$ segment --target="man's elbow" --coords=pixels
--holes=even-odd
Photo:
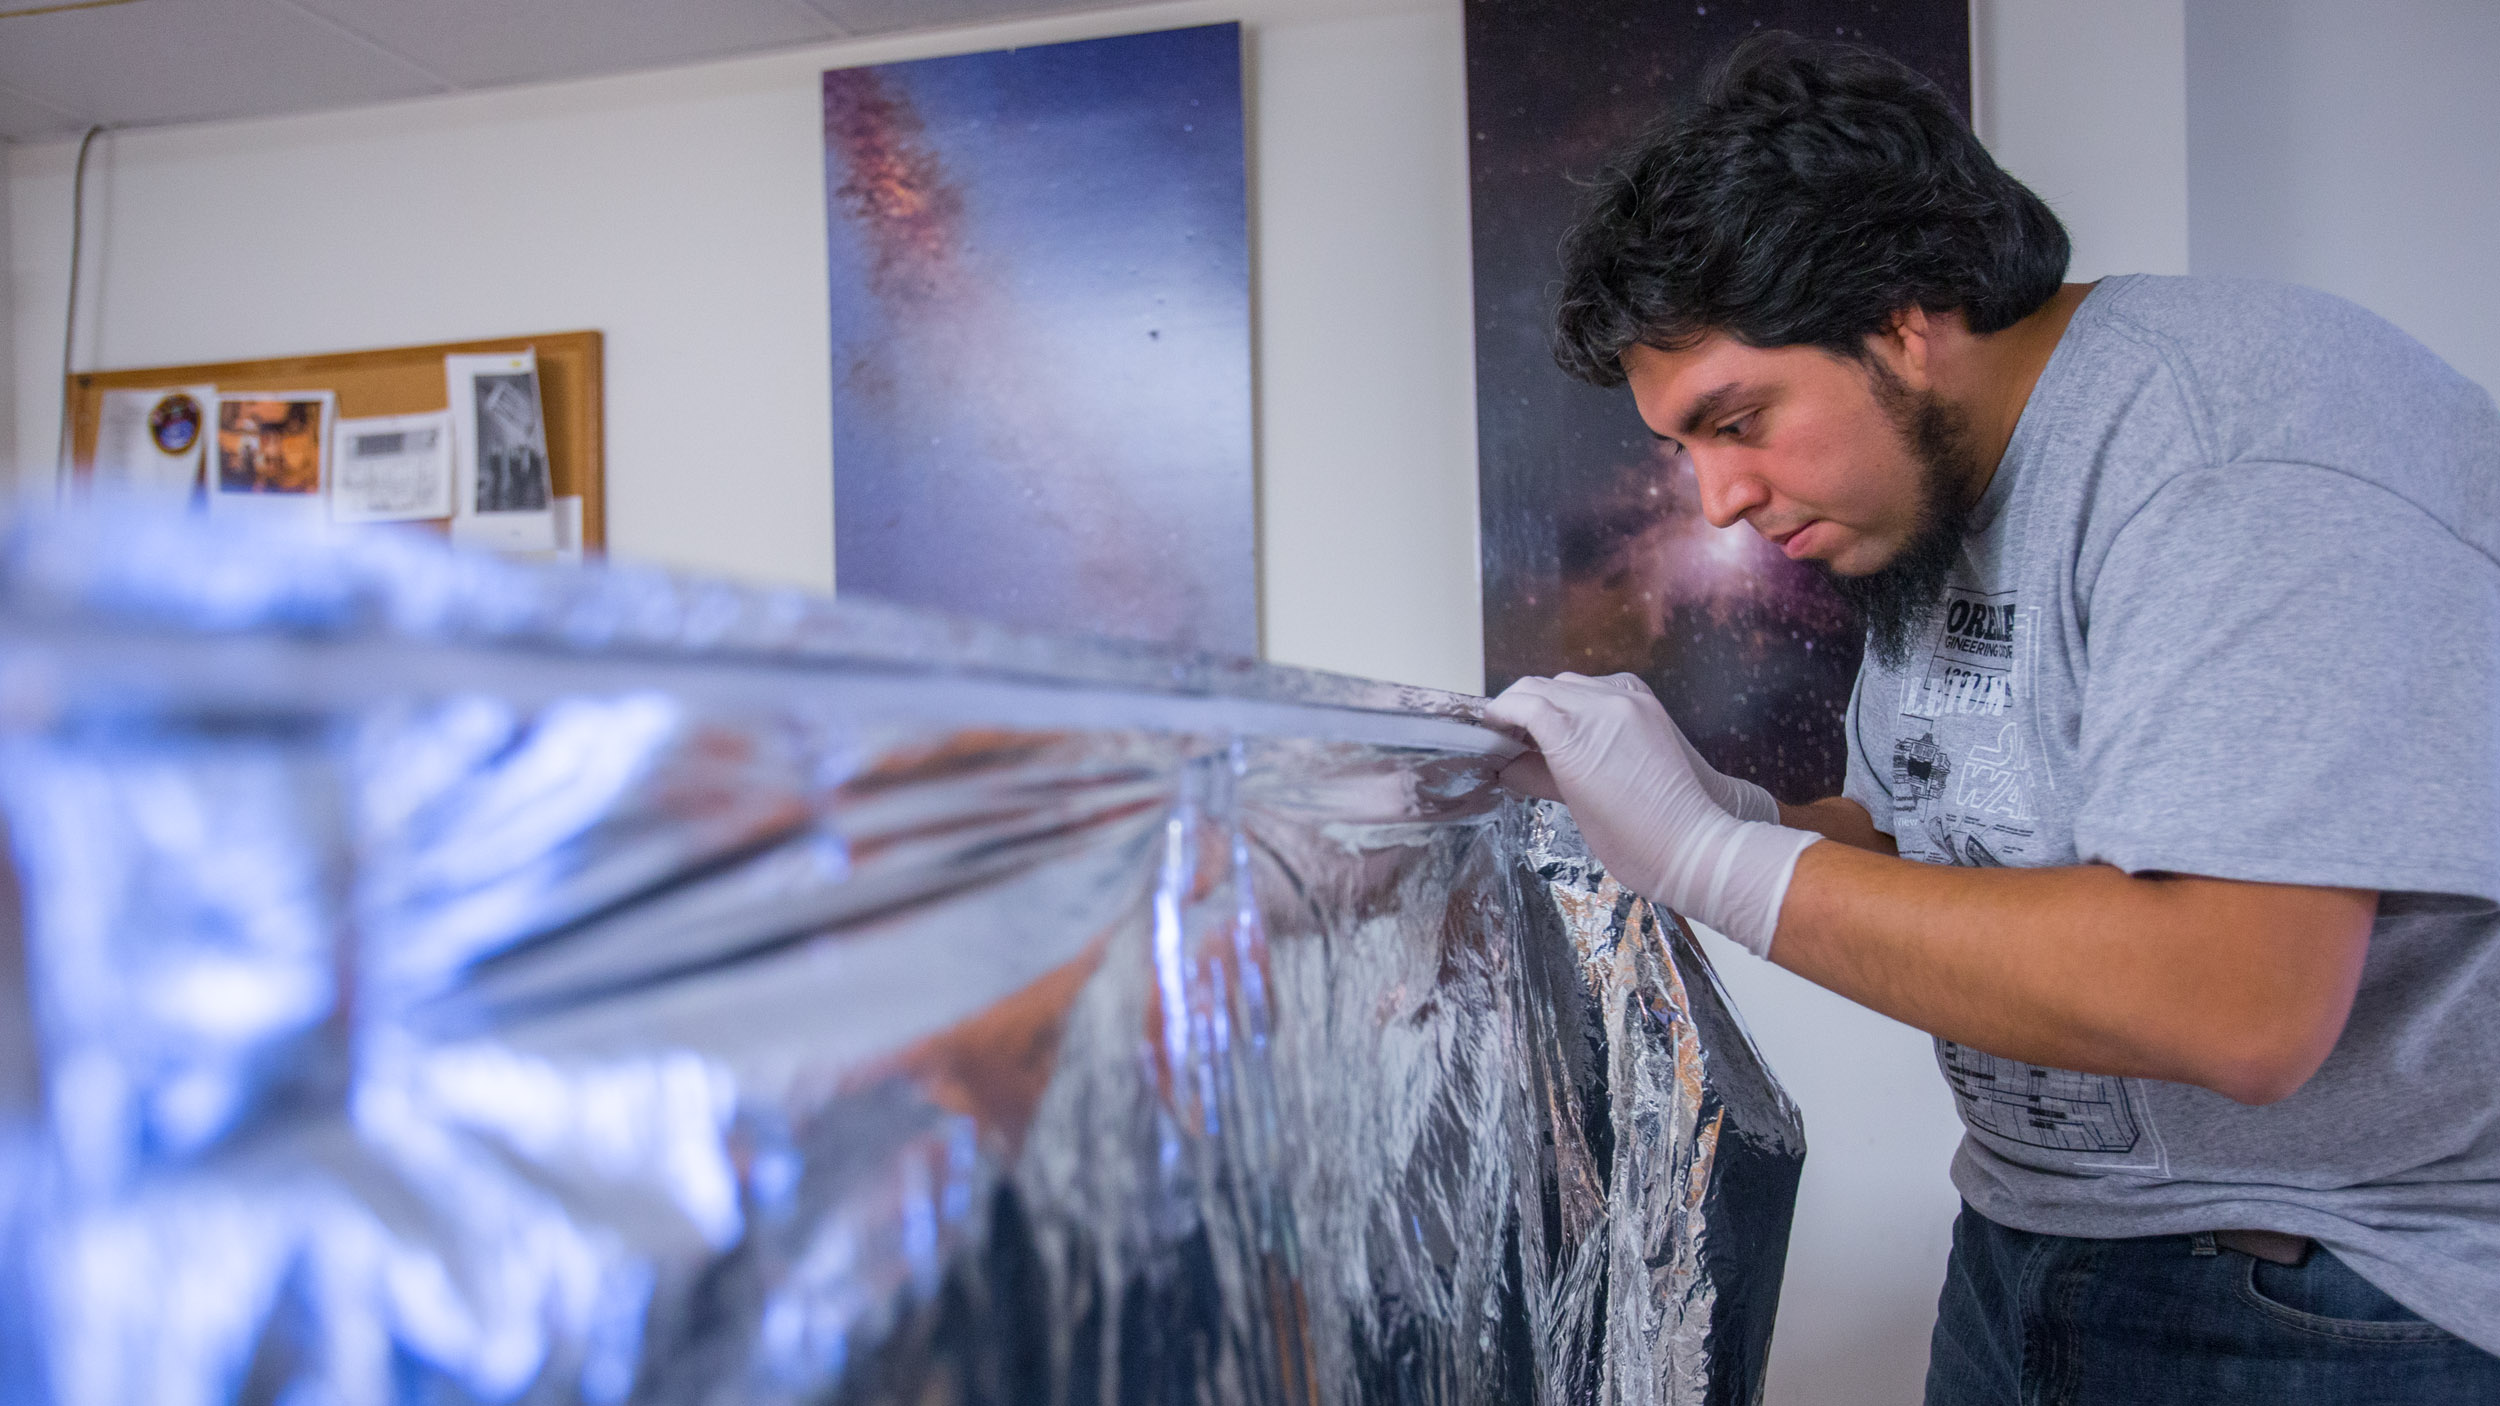
[[[2329,1058],[2348,1022],[2368,949],[2377,895],[2363,891],[2205,881],[2198,881],[2197,896],[2227,905],[2198,925],[2236,958],[2180,985],[2164,1019],[2186,1042],[2187,1080],[2250,1106],[2286,1100],[2307,1084]]]
[[[2324,1062],[2318,1060],[2299,1063],[2277,1062],[2252,1062],[2218,1070],[2199,1081],[2206,1087],[2244,1105],[2261,1106],[2280,1102],[2299,1090]]]
[[[2330,1021],[2290,1022],[2248,1029],[2201,1050],[2188,1080],[2246,1105],[2263,1106],[2287,1099],[2305,1085],[2323,1065],[2341,1034],[2345,1013],[2338,1010]]]

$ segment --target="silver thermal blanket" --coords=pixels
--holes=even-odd
[[[1732,1403],[1758,1400],[1804,1145],[1796,1113],[1736,1025],[1691,934],[1601,873],[1560,811],[1506,799],[1489,777],[1516,745],[1476,725],[1473,699],[634,572],[520,567],[389,536],[340,545],[152,518],[68,517],[18,527],[0,549],[0,810],[11,860],[0,949],[0,1400],[56,1406],[362,1403]]]

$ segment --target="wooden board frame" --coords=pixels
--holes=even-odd
[[[553,492],[583,499],[582,548],[587,555],[605,547],[603,337],[594,330],[257,360],[74,373],[67,378],[71,404],[73,474],[91,473],[104,393],[109,390],[166,388],[207,383],[223,391],[332,390],[341,418],[444,410],[449,402],[442,359],[449,354],[536,352]]]

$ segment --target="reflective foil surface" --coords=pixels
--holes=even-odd
[[[235,1402],[1690,1403],[1758,1400],[1803,1146],[1797,1115],[1737,1027],[1690,933],[1598,870],[1561,811],[1504,799],[1489,778],[1513,744],[1474,725],[1474,699],[639,573],[515,567],[392,537],[332,545],[145,518],[70,518],[19,528],[0,553],[0,795],[18,920],[0,941],[0,1401],[85,1406]]]

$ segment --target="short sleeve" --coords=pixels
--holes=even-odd
[[[2500,566],[2391,491],[2333,469],[2297,464],[2238,464],[2186,474],[2166,485],[2117,532],[2085,595],[2087,675],[2078,737],[2086,786],[2073,829],[2078,857],[2127,869],[2500,900]]]
[[[1874,752],[1863,730],[1865,719],[1861,704],[1868,674],[1875,666],[1871,660],[1860,668],[1844,716],[1844,739],[1847,751],[1842,796],[1863,806],[1876,829],[1887,835],[1893,834],[1894,802],[1886,776],[1873,765]]]

